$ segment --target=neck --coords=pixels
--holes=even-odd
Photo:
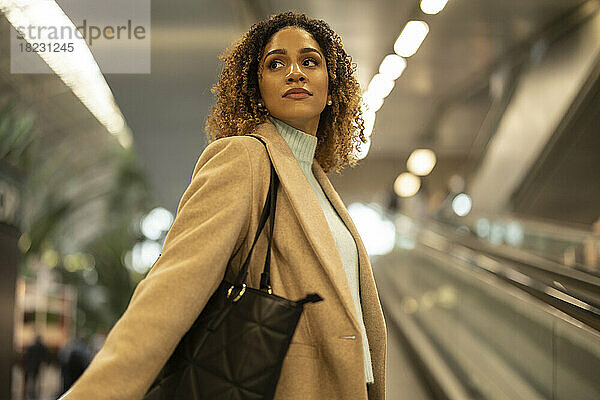
[[[309,120],[301,119],[303,120],[289,119],[284,119],[276,117],[287,124],[303,132],[313,136],[316,136],[317,131],[319,122],[320,115],[317,116]]]

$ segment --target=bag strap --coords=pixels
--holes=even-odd
[[[263,273],[261,275],[260,289],[272,293],[270,283],[270,260],[272,243],[274,228],[274,223],[276,207],[277,191],[279,179],[275,170],[272,162],[270,163],[271,169],[269,189],[261,215],[258,228],[252,245],[243,265],[238,274],[234,283],[235,286],[239,286],[246,281],[250,259],[255,245],[266,223],[267,218],[271,216],[270,225],[270,230],[268,246]],[[247,136],[252,136],[261,141],[266,149],[266,143],[260,137],[252,135]],[[270,158],[267,153],[270,162]]]
[[[274,227],[277,196],[277,189],[279,181],[273,166],[271,162],[271,179],[273,186],[269,193],[270,201],[270,225],[268,246],[263,273],[261,274],[260,289],[266,291],[270,294],[272,294],[272,289],[270,283],[270,263],[272,242],[274,233]]]

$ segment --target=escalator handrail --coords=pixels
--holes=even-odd
[[[551,297],[557,301],[578,309],[582,312],[590,315],[592,318],[600,320],[600,309],[588,303],[574,297],[555,288],[551,287],[512,268],[505,262],[501,263],[488,257],[488,260],[496,264],[483,265],[482,259],[474,256],[474,250],[464,246],[451,243],[449,240],[438,233],[431,231],[426,232],[437,236],[435,245],[433,241],[422,240],[419,242],[422,246],[435,251],[444,257],[452,257],[460,260],[474,267],[492,274],[502,280],[520,289],[520,286],[524,286],[535,292]],[[560,315],[563,314],[583,324],[596,334],[600,334],[597,328],[591,326],[586,322],[546,302],[547,305],[560,313],[557,316],[567,322],[572,322]],[[459,256],[459,252],[466,252],[470,255],[463,257]]]
[[[443,236],[452,236],[453,241],[459,239],[462,244],[476,251],[495,255],[542,270],[576,280],[586,285],[592,286],[600,292],[600,277],[590,273],[582,271],[530,253],[516,248],[504,245],[494,245],[475,237],[467,237],[463,235],[452,234],[446,225],[434,222],[433,226],[443,231]]]

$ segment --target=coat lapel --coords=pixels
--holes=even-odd
[[[315,177],[322,187],[324,192],[346,225],[351,234],[354,238],[358,249],[360,282],[362,304],[362,313],[368,341],[372,356],[373,371],[376,381],[381,382],[373,393],[373,397],[382,392],[385,385],[385,358],[387,342],[385,322],[370,262],[368,255],[356,228],[341,199],[331,184],[328,177],[315,159],[312,167]]]
[[[358,322],[346,275],[333,237],[320,205],[312,189],[287,143],[271,122],[266,122],[257,126],[254,134],[264,139],[267,144],[267,149],[275,169],[280,179],[280,183],[296,214],[303,230],[326,274],[331,281],[339,298],[356,329],[360,331],[360,326]],[[348,226],[349,217],[332,198],[332,190],[330,182],[326,193],[333,205]],[[313,163],[313,171],[316,163],[320,170],[316,159]],[[352,235],[356,238],[355,233],[351,229]],[[325,175],[322,169],[321,174]]]

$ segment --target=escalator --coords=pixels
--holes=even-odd
[[[479,267],[489,270],[499,277],[513,284],[530,294],[555,307],[595,329],[600,331],[600,277],[590,270],[566,266],[547,258],[532,254],[527,251],[502,244],[493,244],[474,235],[470,235],[463,229],[454,229],[439,223],[433,223],[429,225],[430,231],[422,237],[425,242],[442,243],[448,248],[451,243],[455,245],[451,250],[455,256],[463,259],[468,262],[474,260]]]
[[[388,216],[401,228],[396,247],[390,253],[373,259],[373,267],[388,326],[401,335],[435,398],[464,399],[600,399],[600,282],[595,274],[572,268],[539,257],[533,262],[529,251],[507,251],[506,247],[493,246],[469,234],[464,228],[441,223],[417,224],[402,216]]]

